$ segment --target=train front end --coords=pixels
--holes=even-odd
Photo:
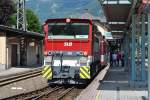
[[[44,64],[45,66],[49,66],[51,69],[49,73],[51,72],[51,74],[49,76],[49,82],[51,83],[66,84],[64,83],[71,84],[86,84],[84,83],[88,81],[87,80],[91,79],[90,70],[90,65],[92,61],[91,52],[91,36],[92,34],[91,29],[92,31],[91,23],[89,20],[73,19],[51,19],[47,20],[44,26],[45,37],[44,46]]]

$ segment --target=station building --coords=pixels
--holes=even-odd
[[[19,30],[17,29],[11,28],[6,26],[0,25],[0,71],[8,69],[12,67],[19,67],[17,66],[26,67],[30,67],[34,66],[34,67],[38,65],[38,66],[42,65],[42,47],[44,35],[39,33],[32,32]]]

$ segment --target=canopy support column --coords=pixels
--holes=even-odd
[[[148,100],[150,100],[150,10],[148,8]]]
[[[142,37],[141,42],[141,80],[144,81],[145,81],[145,16],[146,15],[142,14],[142,35],[141,39]]]
[[[136,15],[134,14],[132,14],[132,32],[131,41],[132,39],[131,46],[131,80],[134,81],[136,80],[136,74],[135,61],[135,51],[136,45],[135,47],[135,42],[136,34],[135,36],[136,32]]]

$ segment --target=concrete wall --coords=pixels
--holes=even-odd
[[[3,70],[5,70],[6,66],[6,56],[7,58],[6,51],[6,37],[4,33],[0,32],[0,71]]]

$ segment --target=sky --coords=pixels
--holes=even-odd
[[[39,16],[41,23],[44,23],[45,20],[49,18],[66,18],[70,17],[77,18],[91,18],[91,17],[96,19],[100,19],[101,21],[105,21],[105,18],[101,7],[98,1],[99,0],[26,0],[26,6],[27,8],[31,8],[35,13],[35,14]]]

